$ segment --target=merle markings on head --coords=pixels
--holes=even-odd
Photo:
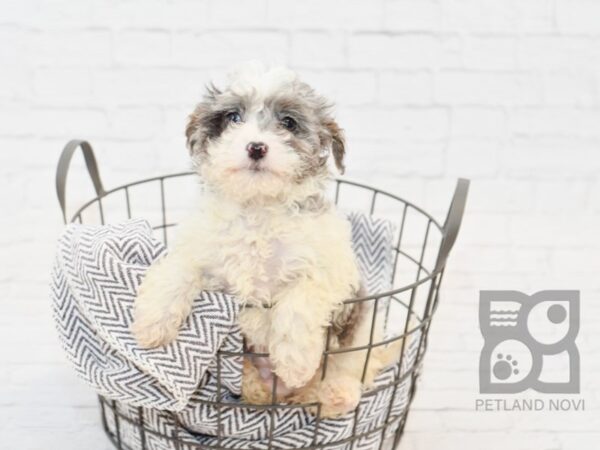
[[[255,196],[270,197],[284,197],[291,195],[302,187],[322,185],[329,175],[327,160],[332,153],[337,168],[343,173],[344,167],[343,162],[345,150],[343,132],[332,117],[330,104],[307,84],[299,80],[295,73],[285,68],[266,69],[256,65],[248,65],[231,74],[229,86],[221,90],[212,85],[208,87],[206,95],[190,116],[186,131],[188,145],[192,158],[204,180],[214,188],[225,194],[234,194],[240,199],[248,199]]]

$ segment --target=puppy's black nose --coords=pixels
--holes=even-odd
[[[260,142],[250,142],[246,148],[249,157],[255,161],[262,159],[266,154],[268,150],[268,146],[264,143]]]

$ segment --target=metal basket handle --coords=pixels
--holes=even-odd
[[[74,153],[79,147],[82,150],[88,172],[94,186],[96,194],[100,197],[106,193],[100,178],[98,167],[92,147],[87,141],[74,139],[68,142],[64,148],[59,159],[56,174],[56,190],[58,199],[62,213],[64,222],[67,223],[66,208],[66,186],[67,176],[71,160]]]
[[[466,179],[460,178],[457,183],[455,190],[443,228],[443,236],[435,268],[436,271],[444,267],[449,254],[456,240],[461,224],[465,208],[470,181]]]

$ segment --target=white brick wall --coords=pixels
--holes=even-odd
[[[338,103],[338,116],[348,135],[348,174],[395,191],[443,217],[456,177],[465,175],[473,180],[465,224],[448,269],[441,306],[433,327],[424,373],[401,450],[491,449],[596,450],[600,437],[599,293],[600,205],[600,2],[591,0],[213,0],[3,0],[0,17],[0,239],[0,283],[3,293],[0,329],[0,449],[108,449],[101,432],[93,394],[74,377],[59,350],[50,319],[47,281],[55,238],[61,225],[53,188],[54,169],[61,146],[70,137],[85,137],[95,143],[106,187],[136,178],[188,168],[182,135],[185,118],[207,82],[233,64],[252,58],[291,65]],[[477,324],[478,289],[516,289],[528,292],[551,288],[582,289],[583,315],[579,341],[586,413],[474,413],[478,355],[482,343]],[[91,190],[80,161],[70,175],[71,206],[90,196]]]

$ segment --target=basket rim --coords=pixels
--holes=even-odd
[[[365,296],[348,298],[342,301],[343,304],[348,304],[369,301],[374,301],[379,299],[396,295],[413,289],[434,279],[443,272],[446,263],[432,270],[424,269],[423,264],[394,246],[393,249],[400,253],[423,270],[426,274],[426,276],[406,285],[386,291],[373,293]],[[146,183],[187,176],[199,175],[194,171],[182,171],[136,180],[129,183],[122,184],[108,190],[104,190],[80,206],[71,217],[68,223],[75,223],[78,218],[81,220],[81,215],[83,211],[96,202],[101,202],[102,199],[113,193]],[[415,204],[401,197],[368,184],[344,177],[333,177],[332,179],[336,184],[336,195],[339,188],[340,184],[345,184],[371,190],[373,192],[373,196],[382,195],[401,202],[405,205],[405,213],[408,208],[412,208],[427,218],[428,221],[427,230],[432,223],[440,232],[443,240],[445,233],[445,229],[434,217]]]

